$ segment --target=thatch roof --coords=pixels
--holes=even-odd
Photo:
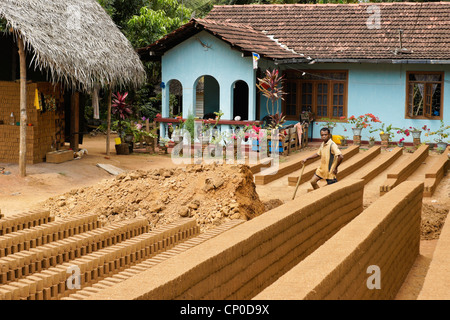
[[[8,29],[12,28],[12,32],[16,37],[20,35],[24,40],[27,52],[33,54],[32,65],[41,70],[48,70],[51,82],[63,82],[67,87],[90,91],[96,82],[103,86],[110,84],[115,88],[121,88],[127,86],[137,87],[145,82],[145,71],[139,57],[129,42],[96,0],[1,0],[0,11],[0,18],[6,19]]]

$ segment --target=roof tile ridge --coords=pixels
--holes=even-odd
[[[201,19],[195,18],[195,21],[198,22],[202,22],[209,23],[217,25],[228,26],[240,27],[244,27],[258,33],[262,32],[261,31],[256,29],[250,24],[238,23],[232,22],[220,21],[213,19],[204,19],[206,18]]]
[[[291,52],[300,56],[304,56],[304,54],[296,52],[295,50],[290,48],[285,44],[277,40],[279,39],[275,38],[275,35],[268,35],[268,31],[259,31],[270,40],[272,41],[278,46],[282,49],[287,51]]]

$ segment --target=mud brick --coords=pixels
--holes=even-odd
[[[11,300],[19,300],[20,298],[20,288],[16,286],[12,286],[8,284],[9,285],[4,285],[0,288],[7,291],[11,293]]]
[[[41,277],[33,276],[35,275],[30,275],[25,278],[25,280],[28,280],[34,282],[36,290],[36,292],[42,291],[42,290],[44,286],[44,281]]]
[[[10,291],[2,289],[1,287],[0,290],[0,300],[12,300],[12,293]]]
[[[38,291],[35,295],[35,300],[44,300],[43,291]]]
[[[16,287],[20,289],[20,298],[27,298],[30,294],[30,287],[28,284],[19,282],[18,281],[16,282],[12,282],[8,284],[11,286],[12,286]]]
[[[64,282],[62,282],[57,285],[58,295],[63,295],[66,289],[66,283]]]
[[[93,288],[95,288],[101,290],[105,289],[111,286],[108,286],[103,283],[98,282],[98,283],[93,284],[92,287]],[[101,281],[103,281],[102,279]]]
[[[51,292],[51,287],[47,287],[49,288],[44,288],[42,292],[43,294],[43,299],[41,300],[51,300],[52,297]]]
[[[25,278],[26,279],[21,279],[17,281],[20,283],[22,283],[28,285],[29,291],[29,295],[34,295],[37,291],[37,286],[35,282]]]
[[[59,283],[59,274],[56,272],[48,270],[44,270],[40,272],[40,274],[48,276],[50,280],[46,283],[50,284],[46,287],[49,287]]]

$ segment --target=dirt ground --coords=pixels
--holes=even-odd
[[[295,187],[287,186],[287,179],[280,179],[263,186],[255,186],[251,180],[251,175],[245,167],[239,166],[218,169],[207,166],[198,165],[183,169],[171,162],[169,155],[152,155],[145,153],[136,153],[129,155],[116,155],[114,147],[114,137],[111,138],[110,155],[106,155],[106,139],[104,135],[93,136],[85,136],[81,147],[88,151],[81,159],[76,159],[59,164],[41,163],[27,166],[27,177],[21,178],[18,174],[18,164],[0,164],[8,174],[0,174],[0,208],[2,213],[7,215],[33,208],[49,208],[53,214],[60,217],[90,211],[98,212],[101,220],[106,223],[142,214],[147,217],[151,225],[169,222],[179,215],[196,217],[203,230],[233,218],[249,219],[271,208],[291,199]],[[421,248],[419,256],[396,299],[415,299],[419,292],[431,260],[438,236],[450,206],[450,180],[448,174],[439,185],[432,198],[424,198]],[[387,175],[383,172],[365,186],[364,205],[368,206],[379,197],[378,188]],[[114,176],[96,165],[107,164],[126,170],[126,173]],[[294,161],[315,148],[311,146],[288,157],[281,157],[280,162]],[[426,161],[408,180],[420,179],[425,169],[435,160],[433,156]],[[296,197],[302,197],[310,186],[306,183],[299,186]],[[175,202],[182,205],[171,206]],[[408,157],[407,152],[401,157]],[[383,153],[377,157],[384,157]]]

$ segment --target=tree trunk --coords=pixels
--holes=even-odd
[[[111,105],[112,95],[112,91],[111,87],[109,87],[108,100],[108,104],[107,109],[108,107],[107,114],[107,128],[106,147],[106,155],[109,156],[110,154],[110,137],[111,119]]]
[[[26,111],[27,104],[27,100],[26,93],[27,89],[26,70],[26,58],[23,40],[21,37],[18,37],[18,49],[20,60],[20,139],[19,162],[19,172],[21,177],[26,177],[26,156],[27,116],[27,109]]]

